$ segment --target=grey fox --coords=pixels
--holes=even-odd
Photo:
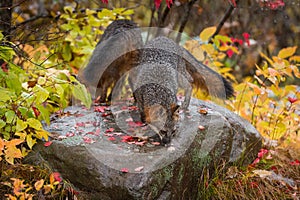
[[[171,137],[174,133],[176,129],[176,123],[178,119],[178,106],[176,95],[180,85],[185,91],[184,97],[183,109],[187,109],[190,102],[192,89],[188,86],[191,84],[193,88],[202,89],[211,95],[221,98],[228,98],[233,96],[233,88],[229,82],[219,74],[201,63],[185,49],[176,44],[173,40],[165,37],[157,37],[144,46],[140,54],[140,59],[136,74],[134,76],[134,97],[140,110],[142,121],[151,125],[152,129],[160,136],[161,141],[165,144],[170,142]]]
[[[176,44],[173,40],[165,37],[158,37],[153,39],[144,46],[142,40],[141,33],[136,24],[129,20],[118,20],[113,22],[108,26],[96,47],[90,60],[87,66],[79,76],[79,78],[83,83],[97,87],[96,96],[100,96],[100,102],[105,102],[107,99],[107,89],[116,85],[123,75],[130,71],[128,80],[132,89],[134,98],[140,110],[142,121],[150,125],[153,130],[159,135],[163,144],[169,143],[172,136],[175,133],[179,107],[176,96],[179,87],[185,88],[185,99],[182,106],[183,109],[187,109],[190,101],[192,89],[202,89],[209,94],[221,98],[228,98],[232,96],[234,92],[230,82],[229,82],[219,74],[200,62],[191,54],[185,49]]]
[[[183,76],[183,79],[191,80],[191,78],[187,72],[185,72],[185,64],[182,58],[181,51],[183,50],[172,40],[165,37],[156,37],[144,46],[141,52],[139,64],[137,67],[137,71],[133,77],[129,75],[129,79],[133,82],[133,94],[141,113],[141,117],[142,121],[150,125],[152,129],[154,129],[159,136],[163,143],[169,143],[171,137],[174,133],[176,129],[176,122],[178,118],[178,110],[179,106],[177,103],[177,96],[179,81],[179,76]],[[192,90],[188,90],[185,94],[185,99],[184,108],[187,109]]]
[[[90,88],[96,87],[96,92],[95,97],[100,96],[99,102],[103,103],[107,101],[107,92],[108,88],[113,87],[120,78],[129,70],[135,66],[137,62],[139,57],[137,49],[141,48],[143,45],[140,29],[137,29],[137,25],[130,20],[116,20],[111,23],[105,30],[92,55],[88,64],[84,69],[82,73],[79,74],[78,79]],[[108,100],[110,100],[111,95],[109,95]]]

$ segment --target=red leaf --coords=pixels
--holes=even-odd
[[[258,187],[258,183],[256,182],[250,182],[251,189],[252,188],[257,188]]]
[[[107,107],[108,106],[95,106],[94,109],[95,112],[99,112],[104,113]]]
[[[85,125],[85,123],[83,122],[77,122],[75,126],[78,127],[84,127]]]
[[[52,173],[55,180],[56,181],[61,182],[62,180],[61,176],[59,172],[54,172]]]
[[[173,0],[166,0],[166,2],[169,9],[172,3],[173,5]]]
[[[122,138],[122,142],[129,142],[133,141],[133,137],[131,136],[126,135],[121,137]]]
[[[114,141],[117,140],[113,137],[109,137],[108,140],[110,141]]]
[[[226,51],[227,56],[230,58],[234,55],[234,53],[232,49],[230,49]]]
[[[130,172],[129,171],[129,169],[127,168],[123,168],[122,167],[121,172],[126,173]]]
[[[289,97],[288,96],[288,100],[291,104],[296,102],[298,99],[297,98]]]
[[[299,166],[300,165],[300,161],[296,159],[296,160],[291,162],[290,164],[295,166]]]
[[[260,152],[258,154],[258,158],[261,158],[268,153],[268,150],[266,149],[260,149]]]
[[[76,134],[72,133],[68,133],[67,132],[66,137],[72,137]]]
[[[251,165],[253,167],[258,163],[260,162],[260,158],[256,158]]]
[[[108,4],[108,0],[102,0],[102,3],[107,4]]]
[[[244,39],[248,46],[250,46],[250,42],[249,37],[250,39],[250,34],[246,32],[245,32],[241,35],[243,35]]]
[[[104,113],[100,116],[105,117],[106,117],[111,114],[109,113]]]
[[[130,121],[128,123],[129,126],[134,127],[140,127],[144,125],[142,122],[138,122]]]
[[[110,128],[108,129],[104,132],[109,133],[114,131],[114,128]]]
[[[48,141],[44,143],[44,146],[47,147],[51,145],[52,143],[52,141]]]
[[[147,141],[142,141],[140,142],[135,142],[135,144],[139,146],[143,146],[146,142]]]
[[[91,144],[95,142],[94,140],[86,136],[84,136],[83,139],[85,143]]]
[[[152,146],[153,145],[159,146],[160,144],[160,142],[151,142]]]
[[[131,111],[140,109],[136,106],[131,106],[127,108]]]
[[[38,117],[40,115],[40,111],[35,107],[33,106],[32,108],[36,117]]]
[[[100,129],[96,129],[95,134],[97,136],[101,135],[100,134]]]
[[[234,7],[237,7],[236,1],[234,0],[228,0],[230,4]]]
[[[155,6],[157,10],[160,6],[162,0],[154,0]]]

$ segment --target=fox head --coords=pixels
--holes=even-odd
[[[172,103],[166,108],[159,104],[156,104],[145,108],[145,120],[146,122],[151,128],[153,130],[158,134],[163,144],[165,144],[169,143],[176,130],[176,124],[179,118],[179,107],[176,103]]]

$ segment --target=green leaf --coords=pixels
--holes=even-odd
[[[204,29],[200,34],[200,38],[204,43],[204,41],[208,41],[211,36],[215,33],[216,29],[216,28],[214,25],[213,27],[209,27]]]
[[[43,120],[45,120],[45,121],[49,126],[50,122],[50,114],[49,110],[42,105],[38,105],[36,106],[38,110],[39,110]]]
[[[18,109],[22,115],[23,116],[27,116],[28,108],[24,107],[19,107]]]
[[[130,9],[128,10],[127,10],[123,12],[120,13],[123,15],[130,15],[134,14],[134,10]]]
[[[69,42],[65,42],[64,44],[63,53],[62,51],[62,56],[65,61],[70,61],[72,58],[72,51],[70,45],[70,43]]]
[[[47,79],[46,78],[41,76],[41,77],[38,78],[38,83],[37,81],[38,85],[44,85],[46,83]]]
[[[33,89],[33,91],[35,94],[36,99],[35,102],[37,105],[41,104],[45,102],[49,96],[49,92],[45,89],[39,85],[35,85]]]
[[[33,145],[36,144],[36,139],[33,139],[32,137],[33,135],[32,134],[28,134],[26,137],[26,142],[29,148],[32,149]]]
[[[17,132],[20,132],[27,128],[27,123],[22,120],[18,118],[17,120],[16,129]]]
[[[5,102],[10,100],[11,98],[10,92],[11,94],[11,92],[4,88],[0,87],[0,95],[1,93],[0,97],[0,101],[1,101]]]
[[[55,84],[55,87],[56,91],[60,98],[64,98],[64,89],[62,85],[60,84]]]
[[[12,48],[5,46],[0,46],[0,58],[4,60],[4,61],[8,61],[12,60],[12,59],[15,54],[15,53]]]
[[[3,139],[8,140],[10,139],[10,132],[4,131],[2,131],[1,134],[3,135]]]
[[[6,83],[8,87],[9,88],[11,89],[19,95],[21,93],[22,87],[20,80],[19,82],[19,77],[14,73],[13,72],[9,72],[6,80]]]
[[[48,140],[49,132],[48,132],[44,130],[39,130],[34,133],[36,133],[36,137],[39,139],[40,139],[44,138],[47,142]]]
[[[15,117],[16,116],[14,111],[10,110],[5,113],[6,121],[8,123],[12,123]]]
[[[27,124],[31,127],[37,130],[41,130],[42,129],[42,125],[40,121],[36,119],[32,118],[28,118],[30,119],[27,119]]]
[[[81,84],[78,82],[77,84],[72,87],[72,93],[75,98],[79,100],[88,108],[90,108],[90,107],[92,103],[91,96],[88,92],[85,86]]]
[[[0,129],[4,127],[6,124],[6,122],[1,119],[0,120]]]

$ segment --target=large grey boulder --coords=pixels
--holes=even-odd
[[[52,168],[60,173],[80,190],[88,194],[84,199],[115,199],[201,199],[201,190],[199,186],[201,182],[201,174],[204,168],[214,170],[216,166],[225,161],[229,166],[234,164],[247,165],[254,160],[262,144],[262,137],[251,124],[237,115],[220,106],[210,103],[192,99],[189,113],[181,113],[181,118],[179,122],[177,135],[173,138],[169,146],[159,146],[154,143],[148,142],[126,140],[131,137],[125,136],[126,128],[122,127],[122,121],[126,122],[125,117],[119,117],[122,111],[114,115],[114,119],[118,120],[119,129],[114,122],[112,115],[107,115],[103,108],[98,109],[100,113],[93,110],[87,110],[80,107],[69,107],[70,114],[56,120],[47,129],[51,132],[60,135],[50,146],[46,147],[41,143],[35,146],[34,150],[27,158],[27,162],[38,164],[45,162]],[[141,131],[146,127],[133,127]]]

